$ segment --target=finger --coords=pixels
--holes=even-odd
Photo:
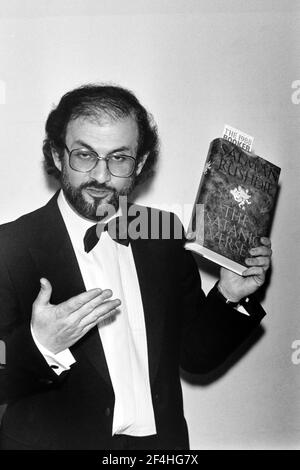
[[[242,276],[244,277],[248,277],[252,276],[254,277],[258,276],[259,277],[263,280],[265,276],[265,271],[262,267],[256,266],[254,266],[243,271]]]
[[[272,255],[272,249],[266,246],[258,246],[260,247],[252,248],[249,251],[250,255],[255,256],[267,256],[271,257]]]
[[[119,313],[119,309],[114,309],[112,310],[106,314],[101,316],[102,317],[98,319],[87,324],[82,328],[79,339],[85,335],[93,328],[100,324],[106,320],[110,318],[112,318],[117,314]]]
[[[249,266],[259,266],[263,267],[266,271],[269,268],[270,264],[270,258],[268,257],[255,257],[253,258],[246,258],[245,261]]]
[[[80,327],[84,329],[86,327],[91,324],[95,325],[96,324],[98,323],[100,319],[108,318],[106,317],[113,313],[113,311],[117,311],[119,306],[121,305],[121,301],[119,299],[115,299],[113,300],[107,301],[102,304],[102,305],[98,307],[92,312],[88,315],[81,319],[80,323]]]
[[[65,314],[69,314],[76,311],[89,302],[94,299],[98,296],[102,294],[102,290],[99,288],[95,288],[73,297],[70,299],[60,304],[61,311]]]
[[[80,322],[84,317],[88,315],[92,312],[99,307],[112,296],[113,292],[109,289],[105,289],[101,294],[85,304],[80,308],[74,312],[73,311],[73,316],[72,321],[77,322],[75,321]]]
[[[271,247],[271,240],[267,237],[261,237],[260,240],[262,244],[266,246]]]
[[[118,308],[117,308],[110,310],[108,313],[104,314],[99,318],[98,317],[94,320],[89,323],[85,323],[84,325],[81,329],[77,329],[74,337],[74,341],[72,341],[71,345],[78,341],[85,335],[94,327],[101,321],[103,321],[111,317],[112,317],[120,312]],[[91,317],[85,317],[85,319],[89,318]]]
[[[41,278],[40,281],[40,290],[38,295],[35,301],[35,305],[38,306],[46,306],[49,304],[52,292],[52,287],[50,282],[45,278]]]
[[[87,328],[88,330],[94,327],[94,326],[101,325],[102,322],[106,321],[106,320],[114,317],[121,312],[119,308],[116,308],[111,310],[107,313],[102,315],[98,318],[90,323],[87,324],[83,329],[83,331],[86,331]]]

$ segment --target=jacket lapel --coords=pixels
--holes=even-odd
[[[153,257],[153,251],[148,244],[155,243],[150,240],[137,239],[139,240],[132,240],[131,244],[140,287],[145,319],[147,342],[150,383],[153,384],[157,371],[161,351],[165,314],[165,305],[163,301],[163,286],[154,281],[158,279],[159,269],[159,259]]]

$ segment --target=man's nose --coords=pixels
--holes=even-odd
[[[99,160],[98,160],[97,164],[94,169],[90,172],[90,176],[95,180],[100,183],[102,183],[110,181],[111,177],[111,175],[108,169],[107,165],[107,161],[103,159]]]

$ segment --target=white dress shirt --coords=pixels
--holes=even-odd
[[[156,435],[156,429],[149,378],[147,342],[143,307],[137,274],[133,257],[131,246],[124,246],[113,241],[107,232],[103,232],[97,245],[87,254],[84,250],[83,239],[87,229],[96,223],[78,216],[67,202],[62,190],[58,197],[58,204],[75,252],[86,290],[94,288],[111,289],[113,293],[112,298],[119,298],[121,302],[118,312],[114,317],[99,322],[98,327],[115,395],[115,402],[112,434],[126,434],[135,436]],[[75,360],[69,349],[56,354],[51,353],[38,342],[32,332],[34,341],[47,362],[51,366],[55,366],[55,372],[59,374],[70,367]]]

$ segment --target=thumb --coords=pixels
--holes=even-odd
[[[45,278],[41,278],[40,281],[41,288],[37,297],[35,303],[41,306],[45,306],[49,304],[52,292],[52,287],[49,281]]]

